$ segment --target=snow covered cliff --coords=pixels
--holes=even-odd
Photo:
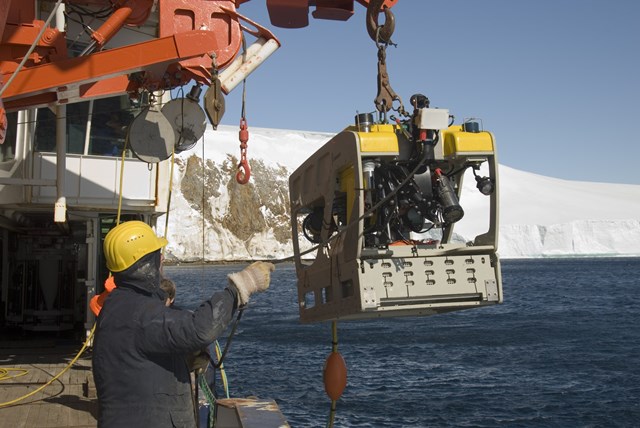
[[[202,141],[191,150],[179,154],[176,159],[168,235],[167,257],[182,261],[230,261],[265,257],[279,259],[292,255],[289,217],[288,176],[334,134],[257,128],[250,128],[248,155],[252,169],[252,180],[244,187],[234,182],[239,154],[238,127],[220,126],[217,130],[207,129],[204,139],[204,163]],[[504,258],[582,256],[640,256],[640,186],[562,180],[520,171],[501,165],[499,169],[500,191],[500,231],[499,254]],[[461,201],[466,215],[456,228],[456,232],[467,240],[484,231],[484,216],[480,216],[488,200],[474,188],[475,180],[471,177],[464,182],[466,188]]]

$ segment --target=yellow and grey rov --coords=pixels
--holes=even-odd
[[[300,318],[302,322],[375,318],[380,317],[428,315],[501,303],[503,298],[499,257],[497,253],[498,233],[498,172],[494,136],[483,128],[478,120],[467,120],[456,126],[447,109],[430,108],[428,97],[417,93],[410,99],[414,109],[405,121],[396,120],[395,124],[375,123],[370,113],[356,115],[356,122],[330,140],[297,169],[290,177],[290,200]],[[472,171],[478,190],[489,198],[486,211],[488,228],[467,242],[454,242],[455,225],[465,214],[460,202],[465,171]],[[312,251],[316,258],[306,259]],[[310,249],[307,241],[317,245]]]

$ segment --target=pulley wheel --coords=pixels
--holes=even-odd
[[[201,107],[196,101],[189,98],[179,98],[170,101],[162,107],[162,112],[168,120],[174,130],[175,146],[176,152],[180,152],[192,148],[203,135],[206,128],[206,118],[205,113]]]
[[[128,129],[128,137],[129,145],[134,153],[141,161],[149,163],[157,163],[168,159],[172,154],[176,140],[174,130],[171,124],[162,112],[152,108],[147,107],[132,121]]]

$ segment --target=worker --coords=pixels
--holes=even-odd
[[[106,298],[98,318],[93,351],[93,372],[99,403],[98,427],[106,428],[141,427],[195,427],[195,421],[189,373],[185,357],[208,346],[224,331],[238,308],[245,305],[253,293],[266,290],[269,286],[273,263],[255,262],[243,270],[228,275],[229,282],[224,290],[216,292],[193,312],[165,306],[166,293],[160,289],[161,271],[161,250],[167,243],[166,238],[158,237],[146,223],[139,221],[127,221],[113,228],[104,239],[104,251],[107,267],[112,273],[117,286]]]

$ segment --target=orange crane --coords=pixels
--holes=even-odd
[[[218,121],[224,109],[219,105],[222,92],[226,93],[280,45],[270,30],[237,13],[237,8],[248,0],[47,0],[39,1],[4,0],[0,5],[0,141],[4,140],[7,124],[6,113],[27,108],[61,105],[127,93],[133,98],[140,96],[141,91],[170,90],[192,81],[207,86],[216,93],[205,95],[205,108],[212,122]],[[346,20],[353,14],[354,0],[265,0],[272,24],[287,28],[298,28],[308,25],[309,4],[316,4],[312,17],[323,19]],[[65,29],[49,25],[55,12],[73,18],[73,11],[84,11],[102,19],[98,29],[81,22],[89,38],[82,51],[78,52],[69,49]],[[270,49],[260,52],[253,64],[244,65],[245,70],[228,85],[215,85],[218,71],[230,66],[237,56],[242,44],[242,31],[247,31],[258,39],[261,45],[270,44]],[[108,44],[125,27],[136,27],[144,25],[157,10],[157,33],[140,42],[108,48]],[[377,13],[393,6],[398,0],[356,0],[373,11],[368,16],[372,24],[377,24]],[[49,6],[49,18],[47,22],[37,19],[36,4],[44,16]]]

